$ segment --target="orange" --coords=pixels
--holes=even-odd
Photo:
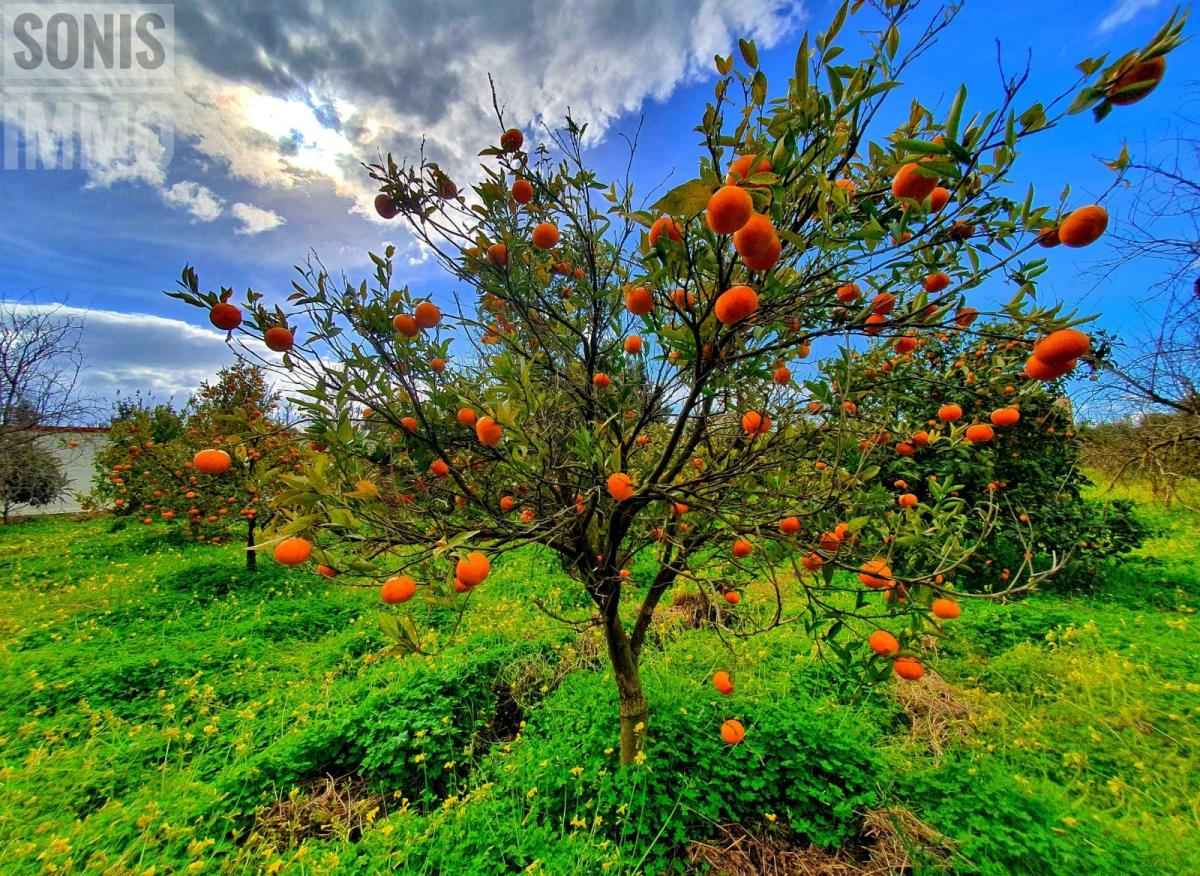
[[[193,459],[193,465],[197,471],[206,474],[221,474],[231,469],[231,459],[228,453],[222,450],[214,449],[205,449],[196,453]]]
[[[531,241],[535,247],[544,250],[552,249],[559,241],[559,233],[557,227],[551,223],[545,222],[536,226],[532,232]]]
[[[534,193],[533,186],[528,180],[522,179],[518,179],[513,184],[511,191],[512,197],[515,202],[519,204],[527,204],[533,199]]]
[[[733,185],[753,175],[761,173],[771,173],[774,169],[767,158],[760,158],[751,172],[751,166],[755,156],[751,154],[745,154],[734,160],[730,165],[726,181],[727,185]]]
[[[972,324],[978,317],[979,313],[975,308],[969,307],[964,307],[956,313],[954,320],[957,326],[961,328],[966,328]]]
[[[877,654],[885,656],[892,656],[899,652],[899,643],[896,637],[889,632],[882,630],[875,630],[868,638],[868,646]]]
[[[866,586],[875,589],[892,587],[895,583],[891,576],[891,570],[883,559],[875,559],[865,563],[860,567],[859,576],[860,581]]]
[[[789,383],[791,379],[791,372],[786,366],[780,365],[774,371],[772,377],[773,382],[778,385],[785,385]]]
[[[508,255],[506,245],[501,243],[490,244],[487,250],[487,255],[488,261],[495,267],[499,268],[507,266]]]
[[[1075,329],[1062,329],[1054,332],[1036,344],[1032,354],[1042,361],[1050,365],[1059,365],[1068,361],[1087,355],[1090,350],[1090,340],[1089,336]]]
[[[723,740],[730,745],[735,745],[741,743],[745,737],[745,730],[742,724],[736,719],[730,719],[723,722],[721,729],[721,735]]]
[[[323,577],[330,579],[336,578],[338,574],[337,570],[327,565],[319,564],[316,569],[317,573]]]
[[[771,221],[767,216],[760,214],[753,214],[747,222],[732,235],[734,248],[752,270],[769,270],[778,259],[781,252],[781,244]]]
[[[797,517],[793,516],[782,519],[779,523],[780,532],[786,535],[793,535],[798,533],[801,529],[801,525]]]
[[[1129,105],[1141,100],[1151,93],[1161,81],[1165,73],[1166,60],[1165,56],[1160,56],[1147,61],[1131,65],[1124,69],[1107,89],[1108,98],[1111,103],[1121,106]]]
[[[873,313],[866,318],[864,326],[864,332],[869,335],[878,335],[882,330],[882,326],[887,323],[887,318],[881,314]]]
[[[1037,237],[1037,241],[1039,245],[1045,248],[1051,248],[1060,245],[1061,241],[1059,237],[1057,225],[1048,225],[1039,230]]]
[[[278,326],[267,329],[264,335],[264,341],[267,347],[272,350],[278,352],[285,352],[291,349],[294,344],[294,339],[292,334],[287,328]]]
[[[310,541],[303,538],[293,537],[284,540],[277,544],[274,550],[274,559],[281,564],[289,566],[298,565],[308,560],[312,553],[313,547]]]
[[[853,198],[857,193],[857,186],[853,180],[843,178],[836,180],[834,184],[846,194],[847,198]]]
[[[484,554],[479,552],[471,552],[464,558],[459,560],[456,566],[456,578],[461,581],[468,587],[476,586],[486,579],[490,573],[490,562]]]
[[[662,216],[653,223],[648,234],[650,246],[655,246],[661,235],[665,232],[670,240],[678,242],[682,240],[682,233],[679,227],[673,218],[668,216]]]
[[[894,343],[894,347],[897,352],[901,354],[906,354],[911,352],[917,347],[918,341],[916,337],[911,335],[905,335],[896,339]]]
[[[406,337],[414,337],[419,334],[420,328],[414,316],[407,314],[397,314],[392,321],[394,330]]]
[[[934,600],[931,606],[932,613],[936,616],[943,619],[951,619],[958,618],[961,614],[961,607],[958,603],[951,599],[945,598]]]
[[[503,150],[507,152],[514,152],[520,149],[523,144],[523,136],[522,131],[512,128],[505,131],[501,136],[500,141],[500,145]]]
[[[439,458],[434,460],[430,465],[429,470],[432,474],[438,477],[443,477],[449,474],[450,468],[448,463],[444,460]]]
[[[407,575],[402,575],[387,580],[382,586],[380,592],[382,601],[388,604],[397,604],[405,602],[413,598],[416,593],[416,581]]]
[[[716,318],[723,324],[732,325],[742,321],[755,313],[758,307],[758,297],[754,290],[747,286],[735,286],[722,293],[717,299],[714,310]]]
[[[719,234],[731,234],[741,229],[749,220],[753,214],[753,201],[749,193],[740,187],[727,185],[719,189],[708,201],[706,219],[710,229]]]
[[[821,555],[814,552],[807,555],[803,558],[802,563],[807,570],[816,572],[822,567],[824,560]]]
[[[681,288],[677,288],[671,294],[671,301],[678,307],[690,307],[694,302],[694,296],[690,293]]]
[[[748,411],[743,415],[741,423],[742,427],[746,434],[750,436],[767,434],[773,426],[770,418],[756,411]]]
[[[940,212],[946,205],[949,201],[951,195],[948,189],[941,186],[937,186],[932,191],[930,197],[930,210],[935,213]]]
[[[713,675],[712,682],[715,688],[723,695],[728,695],[732,693],[734,689],[728,672],[724,671],[718,671]]]
[[[385,193],[380,193],[375,198],[374,205],[377,212],[383,219],[393,219],[400,211],[399,205],[395,203],[391,197]]]
[[[1066,374],[1076,366],[1076,360],[1070,360],[1066,362],[1053,364],[1045,362],[1033,354],[1026,362],[1025,372],[1030,378],[1045,381],[1053,380]]]
[[[444,371],[446,366],[445,360],[439,357],[435,357],[429,361],[430,366],[434,371],[439,373]]]
[[[502,427],[490,416],[485,416],[478,419],[475,425],[475,429],[478,440],[487,447],[495,446],[500,443],[503,435]]]
[[[502,511],[506,513],[512,510],[515,505],[515,499],[511,496],[503,496],[500,501],[499,506]]]
[[[634,489],[632,480],[628,474],[622,472],[618,472],[609,476],[607,480],[607,488],[610,495],[616,502],[624,501],[633,496]]]
[[[419,424],[415,417],[408,416],[401,418],[400,422],[403,428],[410,433],[414,433],[418,430]]]
[[[919,661],[911,657],[900,657],[895,659],[893,666],[895,673],[901,678],[908,680],[918,680],[924,673],[924,667]]]
[[[731,605],[736,605],[740,603],[741,597],[739,593],[735,590],[726,590],[723,595],[726,602]]]
[[[923,287],[927,292],[934,293],[941,291],[948,287],[950,283],[950,277],[942,271],[928,275],[923,282]]]
[[[414,318],[417,325],[424,329],[432,328],[438,324],[442,317],[440,309],[430,301],[423,301],[416,306],[414,313]]]
[[[989,418],[992,424],[996,426],[1008,426],[1016,424],[1020,419],[1020,413],[1018,408],[1014,407],[1006,407],[995,410],[991,413]]]
[[[737,558],[744,558],[752,552],[753,546],[751,542],[745,539],[737,539],[734,543],[732,549],[733,556]]]
[[[634,315],[645,316],[653,310],[654,304],[652,293],[647,287],[640,286],[630,289],[625,298],[625,305],[627,310]]]
[[[633,355],[641,353],[643,346],[642,339],[636,335],[631,335],[625,339],[623,346],[626,353]]]
[[[593,385],[601,389],[606,388],[611,384],[611,378],[605,373],[599,372],[594,375],[592,381]]]
[[[1062,221],[1058,228],[1058,237],[1065,246],[1077,248],[1086,246],[1096,241],[1106,230],[1108,219],[1107,211],[1099,205],[1089,205],[1075,210]]]
[[[899,442],[896,446],[897,455],[908,457],[914,456],[915,448],[913,444],[908,442]]]
[[[475,426],[477,419],[477,415],[475,411],[467,406],[458,411],[456,416],[459,423],[465,426]]]
[[[902,508],[910,508],[916,506],[918,503],[918,498],[915,494],[909,493],[904,493],[898,497],[898,502]]]
[[[859,285],[852,283],[848,283],[838,288],[836,294],[839,300],[848,304],[853,303],[861,297],[861,291]]]
[[[914,163],[909,163],[902,166],[893,178],[892,189],[894,196],[901,199],[909,199],[921,202],[930,197],[933,191],[938,185],[937,177],[921,175],[917,170],[918,165]]]
[[[220,302],[212,307],[209,314],[210,322],[216,327],[222,330],[231,331],[240,325],[243,318],[240,309],[233,305],[225,302]]]
[[[963,415],[963,409],[958,404],[946,404],[939,408],[938,415],[938,419],[947,422],[954,422],[960,419]]]
[[[972,443],[986,443],[991,441],[994,437],[994,431],[991,426],[984,424],[975,424],[968,427],[965,434],[965,440]]]
[[[876,295],[872,300],[871,307],[873,313],[881,315],[886,315],[892,312],[894,308],[896,299],[891,293],[881,292]]]

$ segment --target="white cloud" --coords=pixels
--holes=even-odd
[[[183,209],[200,221],[209,222],[219,217],[223,211],[224,203],[212,190],[196,182],[190,181],[182,181],[162,190],[163,200],[171,206]]]
[[[237,202],[230,209],[230,213],[240,222],[240,226],[234,230],[236,234],[257,234],[272,230],[284,224],[286,220],[277,213],[242,202]]]
[[[1118,27],[1132,21],[1139,13],[1157,6],[1161,0],[1119,0],[1115,7],[1103,18],[1097,29],[1100,34],[1109,33]]]

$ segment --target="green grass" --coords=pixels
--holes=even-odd
[[[533,550],[505,558],[487,584],[473,593],[465,623],[451,640],[446,609],[415,609],[437,657],[382,658],[376,593],[270,564],[251,577],[235,549],[173,544],[158,526],[110,531],[107,521],[40,520],[0,529],[0,571],[6,604],[0,638],[0,872],[237,872],[356,873],[629,872],[682,869],[682,846],[712,834],[712,822],[739,821],[757,833],[789,829],[823,846],[855,845],[865,810],[904,807],[955,843],[954,870],[964,873],[1200,872],[1200,672],[1194,613],[1200,598],[1200,521],[1143,503],[1140,513],[1156,535],[1137,555],[1112,564],[1087,596],[1042,593],[1008,605],[969,602],[935,667],[969,711],[946,719],[940,755],[886,685],[862,699],[841,694],[800,630],[788,627],[742,644],[733,655],[713,632],[664,626],[643,668],[653,710],[646,762],[622,772],[615,763],[615,694],[593,636],[578,636],[535,611],[531,592],[578,617],[587,609],[550,558]],[[736,714],[749,728],[745,745],[730,749],[716,735],[721,720]],[[723,701],[707,681],[715,668],[735,669],[738,693]],[[341,803],[322,796],[326,774],[340,779]]]

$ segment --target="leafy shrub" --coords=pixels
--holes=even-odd
[[[31,507],[42,507],[52,503],[64,493],[68,480],[63,468],[54,454],[31,441],[18,439],[0,442],[0,501],[6,512],[14,505],[27,505]]]

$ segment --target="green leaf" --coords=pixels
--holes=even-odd
[[[967,93],[965,83],[959,87],[950,109],[945,128],[945,136],[951,140],[957,140],[962,111],[964,106]]]
[[[713,192],[711,186],[699,180],[692,180],[677,187],[669,192],[650,208],[654,212],[685,218],[690,218],[697,215],[706,209],[708,201],[711,197]]]
[[[739,39],[739,48],[742,56],[748,66],[754,69],[758,68],[758,56],[756,47],[753,40]]]

